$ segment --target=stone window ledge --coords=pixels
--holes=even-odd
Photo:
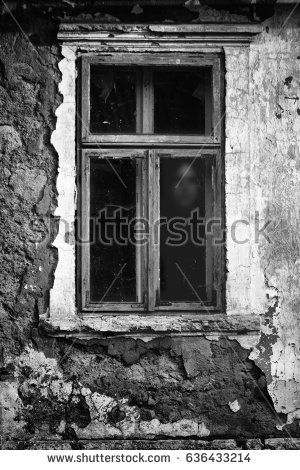
[[[260,330],[260,317],[257,315],[235,315],[190,313],[186,312],[182,313],[154,314],[138,314],[140,313],[121,314],[120,312],[112,314],[82,315],[83,316],[76,315],[72,318],[41,318],[40,327],[44,333],[52,336],[95,337],[103,337],[119,335],[141,336],[145,335],[154,336],[158,334],[215,335],[224,335],[228,336],[245,335],[257,335]]]

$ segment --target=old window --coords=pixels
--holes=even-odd
[[[187,56],[179,58],[167,56],[148,60],[138,54],[115,56],[86,55],[81,58],[81,78],[80,82],[81,106],[79,123],[78,162],[80,188],[78,238],[79,243],[78,286],[80,308],[81,312],[158,311],[202,311],[222,309],[224,267],[223,263],[222,176],[221,141],[222,132],[221,99],[222,80],[219,55],[204,54],[193,61]]]
[[[258,196],[256,181],[249,175],[256,162],[250,142],[251,133],[249,99],[249,78],[250,42],[263,28],[258,24],[119,24],[80,23],[67,21],[60,25],[58,36],[62,46],[60,93],[64,97],[56,113],[58,122],[50,140],[58,153],[57,206],[55,214],[59,220],[58,233],[52,245],[57,249],[58,260],[50,293],[49,311],[40,317],[40,324],[51,334],[83,337],[116,335],[151,336],[158,334],[224,334],[243,337],[248,345],[259,331],[260,316],[265,310],[265,284],[252,224]],[[206,244],[181,243],[187,208],[192,200],[198,219],[205,219],[206,231],[203,238],[203,225],[199,224],[198,235]],[[113,225],[106,224],[107,238],[111,240],[113,231],[118,229],[113,244],[99,245],[99,218],[116,219]],[[123,221],[141,219],[139,238],[148,237],[147,243],[125,243],[128,238],[135,240],[137,231],[134,223],[125,225]],[[180,247],[165,242],[171,232],[173,244],[180,240]],[[233,236],[237,221],[241,221],[237,238]],[[169,221],[156,227],[157,218]],[[79,244],[74,243],[74,225]]]

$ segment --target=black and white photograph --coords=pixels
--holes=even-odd
[[[259,468],[276,465],[296,465],[300,443],[300,1],[269,0],[0,0],[0,433],[0,463],[3,468],[14,465],[30,469],[84,465],[129,469],[133,464],[167,470],[167,466]]]

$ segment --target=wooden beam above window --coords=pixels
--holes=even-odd
[[[256,35],[262,32],[262,25],[259,23],[234,23],[230,24],[214,23],[190,24],[131,24],[88,22],[65,22],[60,24],[58,39],[65,43],[71,43],[81,45],[83,48],[85,43],[93,44],[101,42],[108,46],[128,46],[139,43],[141,46],[150,45],[154,49],[163,46],[172,47],[177,49],[183,42],[188,50],[192,45],[212,45],[220,47],[224,45],[237,44],[245,45],[250,43]]]

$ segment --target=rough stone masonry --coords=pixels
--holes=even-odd
[[[300,94],[300,15],[299,8],[284,26],[287,9],[277,6],[264,17],[263,31],[250,47],[250,79],[249,102],[251,125],[250,140],[251,176],[260,193],[259,203],[264,219],[277,220],[272,232],[272,243],[261,242],[259,247],[260,265],[265,277],[265,296],[268,307],[261,319],[260,339],[254,349],[229,337],[183,336],[164,335],[151,338],[117,337],[90,340],[50,337],[39,326],[39,316],[47,311],[57,260],[57,251],[52,245],[58,230],[58,221],[54,214],[57,203],[56,181],[58,169],[58,156],[50,140],[56,125],[56,111],[63,100],[59,92],[61,51],[56,37],[59,21],[69,15],[80,18],[116,19],[117,10],[98,6],[96,2],[50,2],[7,3],[17,21],[3,8],[0,41],[0,104],[1,199],[0,368],[0,434],[3,448],[215,448],[282,448],[299,446],[300,430],[300,315],[300,241],[299,237],[300,167]],[[208,4],[201,10],[197,2],[187,2],[186,6],[145,11],[149,16],[135,21],[194,21],[203,14],[213,14]],[[216,17],[265,15],[261,6],[256,10],[243,8],[212,10]],[[120,9],[121,22],[138,13]],[[227,96],[235,83],[228,83]]]

